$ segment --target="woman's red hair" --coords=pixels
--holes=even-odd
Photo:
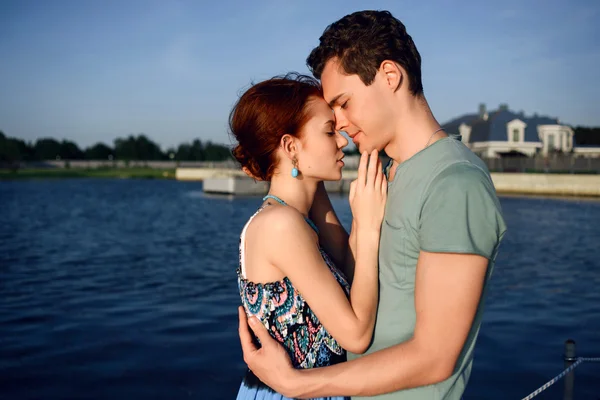
[[[256,178],[267,181],[271,179],[277,162],[275,152],[285,134],[297,136],[310,117],[307,108],[309,101],[314,97],[322,97],[322,90],[318,81],[312,77],[295,73],[290,73],[284,76],[278,76],[251,86],[240,98],[232,110],[229,119],[230,132],[235,138],[238,144],[232,151],[234,158]]]

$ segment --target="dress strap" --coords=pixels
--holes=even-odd
[[[268,194],[270,195],[266,195],[263,199],[263,201],[269,199],[273,199],[282,205],[287,206],[287,203],[278,197],[274,195]],[[318,236],[319,232],[319,231],[317,227],[312,220],[311,221],[308,217],[304,217],[305,220],[317,234]]]
[[[247,229],[250,223],[254,218],[264,207],[260,207],[249,219],[243,228],[240,237],[239,254],[240,258],[239,262],[240,264],[241,276],[246,280],[245,267],[245,238]]]

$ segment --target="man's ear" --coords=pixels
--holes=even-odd
[[[388,87],[395,92],[399,89],[403,81],[404,74],[404,70],[396,63],[392,61],[388,60],[384,60],[380,65],[380,69],[384,76],[385,81]]]

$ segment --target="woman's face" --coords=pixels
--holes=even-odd
[[[348,143],[347,139],[335,130],[335,120],[333,112],[323,98],[319,97],[314,97],[309,100],[307,106],[310,117],[308,121],[304,126],[300,133],[301,148],[297,155],[298,169],[305,178],[313,178],[319,180],[340,180],[342,176],[343,160],[344,154],[342,150]]]

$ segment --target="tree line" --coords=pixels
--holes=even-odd
[[[582,146],[600,146],[600,127],[585,127],[579,126],[574,129],[574,138],[575,146],[579,145]]]
[[[232,158],[230,148],[227,146],[197,139],[189,143],[183,143],[174,148],[170,148],[165,151],[156,143],[143,134],[115,139],[112,146],[99,142],[87,148],[80,148],[76,143],[66,140],[59,141],[53,138],[41,138],[29,143],[17,138],[8,137],[0,130],[0,162],[36,161],[61,159],[66,160],[155,160],[200,161],[224,161]]]
[[[0,130],[0,162],[36,161],[61,159],[66,160],[155,160],[198,161],[221,161],[232,159],[230,147],[198,139],[196,139],[189,143],[183,143],[174,148],[170,148],[165,151],[156,143],[143,134],[115,139],[112,146],[99,142],[89,147],[82,149],[74,142],[66,140],[59,141],[53,138],[41,138],[32,143],[16,138],[8,137]],[[583,127],[579,126],[574,128],[575,146],[590,145],[600,146],[600,127]],[[347,154],[359,154],[355,148],[344,149]]]

